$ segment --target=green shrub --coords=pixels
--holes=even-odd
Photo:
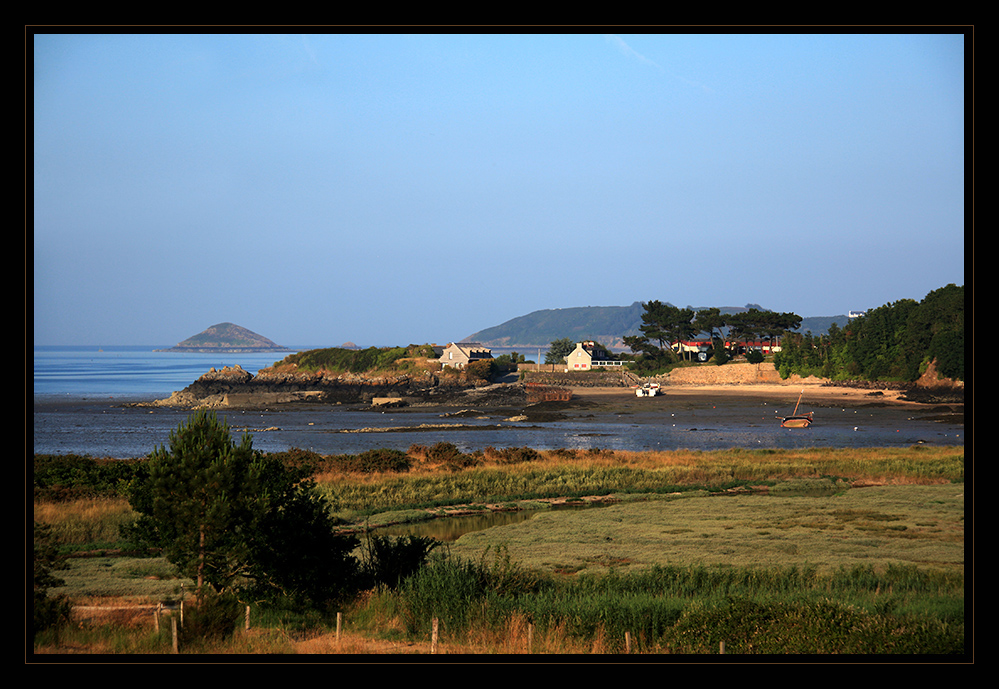
[[[314,451],[297,448],[292,448],[286,451],[267,453],[267,458],[278,461],[284,466],[301,470],[308,475],[314,474],[322,465],[324,461],[324,457]]]
[[[441,441],[436,443],[427,450],[426,455],[428,461],[441,464],[451,470],[458,470],[475,466],[480,462],[479,458],[473,455],[467,455],[463,453],[453,444]]]
[[[465,369],[471,377],[486,381],[490,380],[494,374],[496,366],[494,360],[477,360],[469,363]]]
[[[498,449],[490,446],[483,451],[484,456],[488,459],[503,464],[510,464],[523,463],[535,461],[541,458],[541,454],[532,448],[526,447],[515,447]]]
[[[404,537],[392,538],[384,536],[369,536],[365,546],[365,561],[363,567],[363,573],[367,580],[369,586],[383,586],[395,589],[404,580],[418,571],[425,563],[432,550],[442,544],[434,538],[409,535]]]
[[[803,602],[757,602],[736,597],[720,605],[692,605],[666,637],[666,642],[677,653],[714,653],[723,641],[727,652],[771,654],[959,654],[964,652],[964,626],[910,617],[899,618],[875,614],[826,599]]]
[[[723,365],[729,361],[730,357],[727,351],[721,343],[716,341],[712,351],[712,360],[715,365]]]
[[[65,583],[53,574],[53,570],[66,569],[65,560],[57,554],[56,549],[52,542],[51,526],[35,522],[33,534],[34,545],[33,552],[33,634],[36,635],[43,630],[60,627],[68,622],[71,610],[71,604],[65,596],[49,597],[49,589],[61,586]]]
[[[209,587],[205,587],[199,600],[195,605],[185,608],[183,623],[179,632],[180,643],[191,643],[201,641],[212,641],[227,638],[233,634],[244,607],[232,593],[216,593]]]
[[[51,501],[61,501],[100,495],[126,495],[130,484],[136,478],[144,475],[146,462],[142,459],[125,459],[95,458],[85,455],[34,455],[33,466],[33,486],[35,498]]]
[[[330,462],[343,471],[362,473],[393,472],[406,472],[410,470],[413,460],[404,452],[398,450],[383,448],[377,448],[354,455],[340,455],[330,458]]]
[[[432,345],[426,344],[403,347],[389,347],[383,348],[371,347],[363,349],[326,348],[309,350],[290,355],[274,365],[293,364],[303,371],[322,371],[360,373],[379,370],[391,370],[397,367],[401,358],[436,358]]]

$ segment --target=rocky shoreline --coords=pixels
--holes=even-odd
[[[477,407],[523,407],[548,399],[538,393],[539,388],[585,396],[587,390],[603,389],[618,394],[630,393],[637,380],[635,376],[623,373],[567,373],[563,374],[526,372],[506,383],[490,383],[465,373],[430,371],[380,375],[335,372],[263,369],[254,375],[237,365],[210,370],[188,386],[164,399],[140,403],[133,406],[254,409],[281,405],[310,404],[335,405]],[[696,394],[719,395],[808,388],[812,397],[822,389],[835,388],[838,394],[849,391],[871,398],[876,396],[887,402],[932,404],[949,403],[964,404],[964,387],[962,383],[938,380],[931,374],[913,384],[835,383],[815,378],[783,380],[762,369],[763,364],[731,364],[724,367],[682,369],[661,380],[666,394],[688,391]]]
[[[247,409],[300,403],[337,405],[354,404],[397,406],[427,405],[448,406],[473,404],[494,406],[498,404],[520,405],[528,398],[524,386],[517,384],[493,384],[464,375],[438,375],[432,372],[376,376],[348,373],[261,370],[256,376],[236,365],[218,370],[213,368],[182,390],[173,392],[170,397],[136,405],[147,406],[194,408],[242,408]]]

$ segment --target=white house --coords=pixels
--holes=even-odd
[[[581,371],[590,370],[594,367],[620,366],[622,362],[615,360],[603,358],[604,349],[597,349],[594,341],[586,341],[577,343],[576,348],[565,358],[567,371]]]

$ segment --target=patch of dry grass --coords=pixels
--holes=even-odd
[[[133,522],[137,515],[132,509],[127,499],[122,497],[102,496],[82,498],[58,502],[34,502],[34,520],[51,525],[53,542],[58,545],[81,545],[97,543],[113,543],[119,539],[119,527]]]

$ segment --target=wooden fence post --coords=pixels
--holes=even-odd
[[[719,647],[719,653],[721,654],[725,654],[725,642],[721,640]]]
[[[342,612],[338,612],[336,620],[336,641],[339,642],[340,640],[342,621]]]
[[[172,636],[172,649],[175,654],[179,652],[178,640],[177,625],[177,619],[171,616]]]
[[[245,605],[245,631],[249,631],[251,627],[250,622],[250,605]]]
[[[431,653],[432,654],[436,654],[437,650],[438,638],[438,619],[433,617],[432,624]]]
[[[630,631],[626,631],[625,634],[626,654],[631,654],[631,638]]]

